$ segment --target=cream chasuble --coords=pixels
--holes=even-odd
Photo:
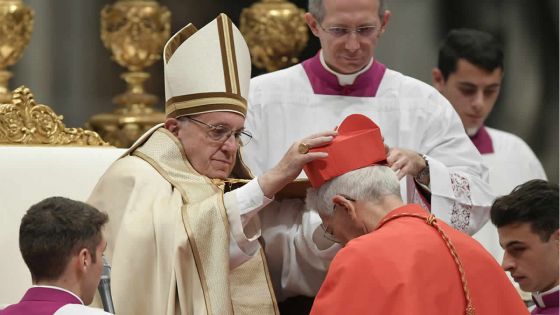
[[[110,220],[106,234],[108,241],[107,256],[112,265],[111,289],[117,314],[277,314],[277,309],[262,250],[247,261],[230,271],[229,257],[230,228],[224,204],[222,187],[217,185],[210,179],[197,173],[188,162],[176,138],[164,128],[159,128],[144,142],[131,149],[131,155],[118,160],[103,177],[90,198],[89,203],[109,213]]]

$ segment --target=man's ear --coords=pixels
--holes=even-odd
[[[86,271],[90,266],[92,262],[91,259],[91,254],[88,249],[84,248],[82,248],[78,253],[78,261],[79,269],[82,271]]]
[[[177,119],[173,118],[167,118],[165,121],[164,126],[166,129],[176,136],[178,136],[179,126],[179,122]]]
[[[444,90],[445,81],[443,75],[443,74],[439,68],[433,68],[432,71],[432,83],[435,88],[439,91],[442,92],[440,91]]]
[[[345,210],[352,219],[356,219],[356,210],[355,203],[345,198],[344,196],[340,195],[335,195],[332,200],[334,204],[339,206]]]
[[[379,31],[378,37],[380,37],[385,31],[390,19],[391,15],[391,11],[387,10],[384,11],[382,18],[380,32]]]
[[[318,26],[318,22],[313,16],[311,13],[308,12],[304,14],[304,16],[305,20],[312,33],[317,37],[319,37],[318,32],[319,34]]]

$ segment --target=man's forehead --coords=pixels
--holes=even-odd
[[[237,113],[228,111],[217,111],[215,112],[203,113],[195,116],[197,119],[205,121],[205,122],[217,125],[223,125],[232,126],[236,127],[243,126],[245,122],[245,117]]]
[[[379,8],[379,0],[354,0],[350,1],[346,0],[323,0],[324,14],[324,19],[331,19],[336,22],[366,22],[364,21],[355,21],[356,18],[364,19],[364,18],[377,20],[379,16],[378,12]],[[335,20],[341,19],[341,21],[337,21]]]
[[[500,245],[507,246],[508,244],[521,243],[525,243],[539,237],[538,234],[532,231],[530,223],[524,223],[514,223],[503,226],[498,228],[498,232],[500,240]]]
[[[457,62],[456,69],[450,74],[457,74],[470,75],[478,77],[483,77],[492,78],[493,80],[497,80],[501,81],[503,72],[503,68],[497,67],[492,70],[488,70],[479,65],[476,64],[464,58],[459,58]]]

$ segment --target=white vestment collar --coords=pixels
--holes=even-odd
[[[348,85],[352,85],[357,77],[361,74],[367,71],[372,66],[373,62],[373,58],[371,58],[368,64],[364,68],[357,72],[352,74],[342,74],[335,71],[330,68],[326,63],[324,59],[323,52],[321,49],[320,54],[320,60],[323,67],[328,71],[336,76],[340,85],[343,86]]]

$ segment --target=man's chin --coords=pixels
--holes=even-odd
[[[476,134],[479,130],[482,127],[480,126],[474,126],[476,127],[471,127],[465,128],[465,130],[467,134],[467,135],[472,137],[472,136],[476,135]]]
[[[342,74],[344,74],[348,75],[356,73],[363,69],[365,66],[365,65],[350,63],[352,64],[347,64],[342,67],[341,68],[339,72]]]
[[[343,58],[337,60],[337,64],[333,66],[329,65],[332,69],[333,70],[341,74],[346,74],[344,75],[353,74],[357,72],[358,72],[364,68],[369,63],[365,62],[365,63],[361,60],[360,59],[350,60]]]
[[[231,176],[230,175],[232,171],[231,169],[221,169],[217,170],[213,170],[207,175],[209,178],[216,179],[222,179],[222,180],[227,178]]]

